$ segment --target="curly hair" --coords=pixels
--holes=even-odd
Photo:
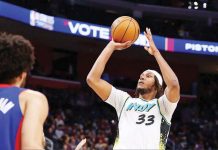
[[[4,33],[0,33],[0,83],[10,83],[23,72],[29,72],[33,67],[35,60],[34,52],[34,48],[30,42],[23,37],[19,35],[16,35]]]

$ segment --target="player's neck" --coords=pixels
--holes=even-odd
[[[20,87],[21,87],[21,83],[17,83],[19,82],[15,83],[14,82],[13,86]]]
[[[21,74],[17,77],[16,77],[14,81],[15,81],[14,84],[15,86],[20,87],[24,87],[26,80],[27,73],[25,72],[24,72]]]
[[[156,91],[152,91],[152,92],[141,95],[139,95],[139,98],[149,101],[156,98],[155,97],[155,96],[157,92]]]
[[[18,83],[5,83],[2,85],[9,86],[13,86],[20,87],[20,84]]]
[[[11,83],[7,83],[11,86],[22,87],[24,81],[22,81],[24,80],[18,77],[14,79],[14,81],[13,79]]]

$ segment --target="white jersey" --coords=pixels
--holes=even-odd
[[[178,103],[172,103],[167,99],[166,95],[161,96],[159,99],[155,99],[148,101],[138,98],[133,98],[127,93],[113,87],[109,97],[106,102],[113,106],[116,110],[118,117],[119,121],[118,126],[118,135],[113,149],[165,149],[165,147],[170,128],[170,126],[172,115]]]

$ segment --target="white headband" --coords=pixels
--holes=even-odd
[[[157,78],[160,85],[162,86],[163,82],[163,80],[161,76],[157,71],[148,69],[149,70],[145,70],[148,71],[154,74]]]

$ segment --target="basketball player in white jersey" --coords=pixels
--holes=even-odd
[[[119,130],[116,141],[114,145],[114,149],[165,149],[166,144],[171,122],[171,119],[174,111],[180,98],[180,89],[179,82],[176,75],[164,59],[155,45],[153,41],[152,36],[150,29],[146,28],[145,35],[149,41],[150,47],[145,47],[144,49],[154,56],[160,68],[163,78],[161,76],[159,73],[153,70],[146,70],[141,74],[137,84],[136,93],[137,98],[132,98],[130,95],[123,91],[117,89],[107,82],[101,79],[101,76],[104,70],[105,66],[112,54],[116,50],[122,50],[127,48],[131,46],[132,42],[120,43],[115,43],[114,41],[110,41],[104,49],[96,61],[92,68],[87,77],[87,82],[90,87],[99,95],[102,100],[108,103],[113,106],[116,110],[119,119],[118,128]],[[166,88],[164,92],[162,91],[163,79],[166,83]]]

